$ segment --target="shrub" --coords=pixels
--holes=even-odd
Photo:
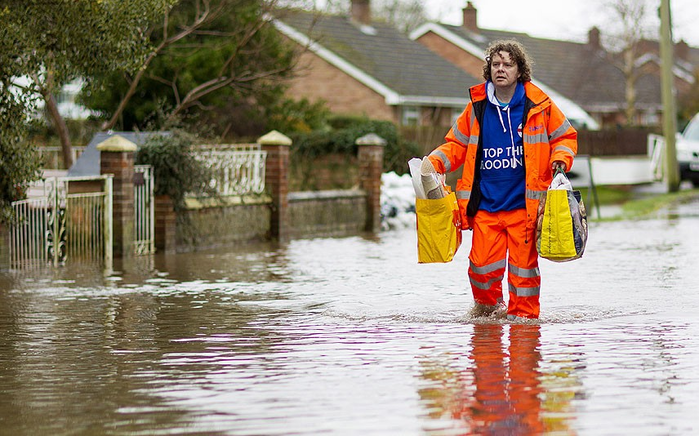
[[[155,179],[154,191],[156,195],[167,195],[172,198],[175,210],[183,210],[185,203],[185,196],[189,193],[215,195],[214,191],[209,185],[212,178],[209,169],[200,161],[196,159],[192,146],[196,138],[196,136],[175,129],[171,135],[151,135],[136,153],[135,163],[143,165],[152,165]]]
[[[0,222],[9,223],[13,217],[11,202],[25,198],[27,188],[32,181],[39,179],[41,174],[40,170],[41,160],[37,149],[28,145],[25,140],[27,127],[24,109],[17,101],[15,97],[0,83]]]

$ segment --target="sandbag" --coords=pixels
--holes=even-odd
[[[583,255],[588,235],[586,210],[580,192],[572,189],[572,186],[563,172],[558,172],[551,185],[544,196],[540,199],[537,216],[537,251],[540,256],[551,261],[562,262],[578,259]]]

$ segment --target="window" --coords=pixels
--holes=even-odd
[[[660,123],[660,118],[658,114],[658,113],[651,111],[647,111],[645,112],[641,112],[640,114],[641,124],[646,126],[659,125]]]
[[[419,107],[415,106],[403,106],[402,109],[402,115],[401,124],[407,126],[415,126],[419,125],[420,113]]]

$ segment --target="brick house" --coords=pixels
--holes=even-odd
[[[315,14],[311,12],[291,10],[279,11],[271,21],[284,36],[298,44],[300,54],[294,77],[291,81],[288,95],[296,99],[305,98],[312,102],[323,100],[332,112],[340,114],[366,116],[376,119],[391,121],[399,125],[436,126],[450,126],[469,101],[468,88],[481,80],[457,67],[386,23],[372,22],[368,0],[353,0],[351,12],[348,16]]]
[[[581,107],[601,126],[611,126],[625,123],[625,81],[622,71],[615,64],[613,56],[602,48],[599,29],[593,27],[588,34],[588,41],[584,43],[537,38],[521,33],[479,28],[477,24],[477,10],[469,0],[463,11],[463,24],[459,26],[431,23],[424,24],[411,33],[411,38],[473,75],[481,75],[484,50],[491,41],[502,39],[515,39],[523,44],[533,60],[533,81],[549,92],[553,91],[552,98],[564,109],[565,98]],[[636,84],[636,104],[637,114],[636,125],[659,125],[662,110],[659,59],[649,55],[643,58],[642,74]],[[675,88],[681,93],[689,89],[694,80],[686,70],[677,70]],[[687,48],[687,58],[696,59],[694,53]]]

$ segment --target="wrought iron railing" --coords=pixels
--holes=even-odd
[[[197,158],[203,162],[211,169],[213,176],[210,186],[216,190],[220,196],[235,195],[262,194],[265,188],[265,169],[267,152],[262,150],[259,144],[227,145],[212,145],[202,146],[198,148]]]

